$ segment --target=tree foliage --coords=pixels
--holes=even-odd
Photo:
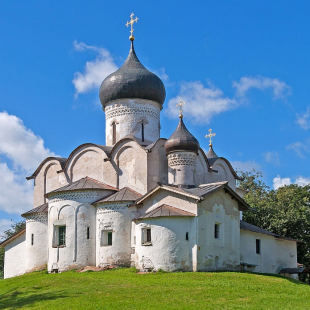
[[[310,266],[310,184],[305,186],[300,186],[293,184],[281,187],[276,190],[270,189],[262,180],[262,173],[254,170],[250,172],[239,171],[239,175],[243,180],[239,182],[238,186],[243,189],[249,191],[244,197],[245,201],[254,209],[243,213],[243,219],[247,222],[283,236],[289,237],[303,241],[303,243],[298,243],[297,251],[298,253],[298,262],[306,266]]]
[[[20,221],[11,224],[11,228],[5,231],[2,237],[1,239],[0,237],[0,242],[12,236],[12,235],[25,228],[25,221]],[[0,279],[4,278],[3,277],[4,269],[4,248],[0,248]]]

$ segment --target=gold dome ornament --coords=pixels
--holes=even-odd
[[[130,32],[131,34],[129,38],[132,41],[134,41],[135,37],[133,35],[133,30],[134,32],[133,26],[134,22],[137,22],[138,20],[137,16],[134,20],[133,18],[134,14],[133,12],[130,16],[131,20],[128,22],[126,24],[127,28],[130,24],[131,28]]]
[[[179,113],[180,111],[179,117],[182,118],[183,118],[183,107],[186,103],[180,99],[180,103],[175,106],[179,107]]]
[[[209,143],[209,147],[212,147],[212,137],[216,136],[216,133],[212,133],[212,129],[209,129],[209,135],[208,133],[205,137],[210,139]]]

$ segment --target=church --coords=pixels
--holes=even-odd
[[[136,20],[131,14],[131,30],[129,55],[122,67],[104,79],[99,90],[99,95],[106,121],[105,136],[106,145],[87,143],[78,146],[67,158],[47,157],[27,179],[34,182],[34,208],[22,215],[26,221],[26,228],[2,242],[0,246],[5,248],[4,278],[8,278],[46,268],[50,272],[56,273],[87,266],[132,266],[145,271],[193,271],[246,270],[264,273],[278,273],[280,269],[297,267],[297,240],[277,235],[242,221],[242,213],[251,209],[243,199],[244,191],[235,187],[238,176],[229,161],[214,151],[211,140],[213,135],[210,130],[210,145],[207,154],[202,149],[198,141],[186,127],[186,114],[183,118],[181,101],[179,123],[176,129],[171,128],[171,136],[167,139],[160,137],[160,116],[166,97],[165,87],[161,79],[141,64],[134,48],[133,24]]]

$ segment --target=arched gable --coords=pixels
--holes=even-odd
[[[228,164],[226,159],[222,158],[218,158],[213,162],[212,169],[218,172],[215,172],[211,173],[211,178],[212,182],[215,182],[228,181],[228,185],[234,190],[235,190],[236,182],[236,175],[231,172],[235,170],[233,170],[230,164]]]
[[[35,172],[27,179],[34,179],[34,208],[43,204],[46,202],[45,195],[48,191],[51,191],[56,189],[67,184],[67,180],[57,172],[62,169],[64,161],[61,161],[61,158],[49,157],[44,160],[39,166]]]
[[[87,176],[102,182],[107,182],[105,183],[110,184],[109,180],[106,180],[106,171],[110,163],[104,161],[108,156],[111,148],[106,147],[90,143],[86,143],[76,148],[70,155],[62,172],[64,171],[71,183]]]
[[[122,188],[127,186],[141,193],[145,193],[147,190],[147,153],[145,149],[140,146],[140,144],[133,139],[127,138],[116,143],[111,152],[110,159],[112,165],[115,169],[117,178],[117,188]]]
[[[148,153],[147,154],[147,167],[148,187],[148,191],[156,187],[158,182],[164,184],[168,184],[168,162],[164,146],[167,139],[158,139],[158,140],[146,148]]]

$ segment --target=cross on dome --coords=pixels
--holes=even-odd
[[[180,113],[179,117],[182,118],[183,118],[183,107],[186,103],[180,99],[180,103],[175,106],[179,107],[179,111]]]
[[[131,28],[130,32],[131,34],[129,38],[132,41],[134,41],[135,37],[134,39],[133,32],[134,31],[133,26],[134,22],[137,22],[138,20],[137,16],[135,19],[133,19],[134,13],[131,13],[130,17],[131,19],[130,21],[126,23],[127,28],[130,24]]]
[[[212,129],[209,129],[209,134],[208,134],[204,137],[209,138],[210,142],[209,140],[209,146],[212,147],[212,137],[216,136],[216,133],[212,133]]]

